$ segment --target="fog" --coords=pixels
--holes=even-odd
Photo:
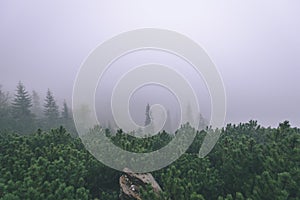
[[[37,90],[42,96],[46,94],[47,88],[51,89],[60,104],[65,98],[71,105],[72,90],[75,79],[82,63],[93,49],[111,37],[123,32],[139,28],[149,27],[173,30],[186,35],[201,45],[206,51],[217,67],[224,82],[227,99],[227,110],[226,123],[237,123],[255,119],[265,126],[276,126],[284,120],[289,120],[293,126],[300,126],[300,28],[300,2],[295,0],[237,1],[201,1],[195,0],[186,2],[182,1],[132,1],[29,1],[2,0],[0,4],[0,83],[4,89],[13,92],[18,82],[22,80],[28,91]],[[198,96],[203,100],[201,106],[205,116],[209,117],[210,105],[209,96],[203,81],[198,83],[189,67],[169,56],[152,52],[140,55],[136,54],[116,64],[115,70],[112,74],[121,73],[117,66],[133,66],[151,59],[171,65],[178,69],[190,79],[191,83],[198,91]],[[177,104],[171,94],[161,95],[162,89],[156,89],[157,94],[149,95],[149,88],[139,89],[133,98],[131,104],[132,115],[140,123],[139,116],[144,116],[144,107],[147,102],[151,103],[172,101],[172,106]],[[103,91],[99,88],[99,108],[107,102],[105,95],[110,92],[113,81],[109,81],[113,75],[108,74]]]

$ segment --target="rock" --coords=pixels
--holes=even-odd
[[[152,186],[154,192],[158,194],[158,193],[162,191],[161,188],[157,182],[156,182],[151,173],[134,173],[130,170],[127,168],[123,169],[124,174],[120,177],[119,181],[120,187],[120,199],[122,200],[126,200],[133,199],[142,200],[140,196],[140,195],[139,191],[141,187],[145,187],[147,185],[151,185],[151,188]]]

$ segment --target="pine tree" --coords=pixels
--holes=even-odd
[[[146,107],[146,114],[145,112],[146,117],[145,122],[145,126],[147,126],[151,123],[150,112],[150,107],[149,102]]]
[[[63,105],[63,109],[61,114],[63,119],[66,120],[70,119],[70,116],[69,109],[67,105],[66,100],[64,100]]]
[[[9,93],[7,92],[2,91],[1,86],[0,84],[0,127],[3,129],[10,128],[11,122],[10,118],[11,118],[10,114],[9,97]]]
[[[16,123],[16,130],[22,132],[27,132],[33,130],[33,122],[34,122],[33,118],[33,114],[31,113],[32,101],[32,100],[30,96],[21,82],[17,85],[17,88],[15,96],[12,103],[12,113]]]
[[[30,96],[26,90],[24,86],[21,82],[19,82],[16,92],[15,97],[12,104],[13,106],[13,108],[14,116],[19,118],[22,117],[26,117],[31,114],[30,108],[32,107],[32,100]]]
[[[72,111],[68,106],[66,100],[64,100],[63,105],[62,111],[61,113],[62,125],[71,133],[75,136],[76,134],[77,136],[77,133],[74,122],[72,116]]]
[[[48,89],[45,101],[44,108],[44,114],[46,117],[48,121],[47,124],[51,126],[56,126],[59,116],[59,110],[58,106],[50,89]]]
[[[173,133],[172,123],[172,119],[170,113],[169,109],[168,111],[167,109],[167,117],[166,122],[164,126],[164,130],[169,133]]]
[[[3,87],[0,85],[0,109],[1,109],[7,106],[9,97],[9,94],[4,92],[3,92],[1,88]]]

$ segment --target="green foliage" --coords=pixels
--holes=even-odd
[[[4,199],[90,199],[93,197],[100,197],[101,192],[105,190],[109,191],[118,189],[112,186],[117,185],[117,178],[119,173],[106,167],[93,158],[84,148],[79,139],[74,139],[61,127],[60,129],[52,130],[49,132],[43,132],[39,130],[37,133],[27,136],[21,136],[13,134],[2,134],[0,146],[0,167],[1,171],[0,186],[0,196]]]
[[[3,131],[4,129],[9,130],[12,126],[13,124],[11,119],[14,118],[10,115],[12,115],[11,109],[9,105],[9,93],[3,91],[1,85],[0,86],[0,126],[2,129]]]
[[[32,107],[31,97],[30,96],[26,90],[24,86],[21,82],[19,82],[13,102],[13,104],[12,102],[15,117],[25,117],[31,114],[30,108]]]
[[[0,130],[12,131],[21,134],[28,134],[39,128],[49,130],[54,127],[58,127],[62,125],[69,131],[71,132],[73,136],[77,136],[77,132],[75,128],[74,122],[72,118],[72,111],[68,107],[65,100],[63,104],[63,109],[60,118],[59,108],[56,102],[52,93],[48,89],[47,95],[44,106],[44,113],[40,103],[40,98],[37,92],[33,90],[31,97],[26,90],[24,85],[20,81],[17,87],[16,92],[14,96],[10,102],[10,97],[8,92],[4,92],[0,86]]]
[[[134,135],[135,134],[131,135],[125,133],[121,130],[119,130],[116,134],[115,136],[111,137],[112,142],[123,149],[128,151],[140,153],[144,153],[154,151],[159,149],[163,147],[169,143],[172,140],[173,136],[165,132],[160,133],[154,136],[145,138],[138,138],[134,137]]]
[[[15,124],[14,125],[15,130],[19,132],[23,132],[28,133],[32,131],[33,131],[34,124],[33,115],[31,112],[32,102],[32,100],[30,96],[26,90],[24,85],[20,82],[19,82],[12,104],[12,116]]]
[[[295,200],[300,199],[300,130],[296,128],[291,128],[288,122],[281,123],[278,128],[261,128],[254,120],[248,123],[236,125],[230,124],[222,130],[221,137],[212,152],[205,158],[198,158],[198,152],[206,132],[202,131],[198,133],[193,143],[186,153],[168,167],[152,173],[154,177],[161,186],[163,191],[157,195],[149,185],[140,191],[143,200],[147,199],[156,200],[160,199],[171,200],[197,200],[210,199],[229,200],[234,199],[238,200],[257,199],[286,199]],[[102,199],[107,200],[118,199],[119,189],[119,178],[122,173],[103,165],[87,152],[79,139],[71,137],[63,127],[46,132],[39,130],[35,134],[23,136],[3,131],[0,136],[0,199]],[[111,135],[108,129],[105,134],[117,145],[126,150],[136,152],[147,152],[156,150],[169,143],[175,137],[165,132],[145,139],[138,139],[119,130],[116,135]],[[188,126],[184,126],[187,132],[191,130]]]
[[[70,116],[69,109],[65,100],[64,99],[63,105],[63,109],[62,114],[61,114],[63,119],[66,120],[70,119]]]
[[[31,199],[99,199],[110,200],[119,198],[119,178],[122,173],[105,166],[94,158],[85,148],[80,139],[74,137],[76,132],[70,110],[65,102],[60,116],[58,105],[49,89],[45,102],[45,119],[39,112],[39,103],[38,94],[34,91],[32,99],[26,90],[24,85],[20,82],[17,87],[16,92],[10,103],[9,94],[0,88],[0,199],[12,200]],[[229,124],[221,130],[221,137],[212,151],[204,158],[199,158],[198,153],[206,134],[206,130],[198,131],[193,142],[186,152],[177,160],[167,167],[152,173],[154,177],[161,186],[163,191],[157,195],[150,186],[140,189],[142,199],[156,200],[160,199],[169,200],[190,200],[217,199],[222,200],[279,199],[300,200],[300,129],[291,127],[288,121],[279,124],[277,128],[265,128],[258,125],[256,121],[249,121],[248,123],[235,125]],[[138,153],[155,151],[165,146],[174,139],[174,135],[163,132],[148,138],[135,138],[133,133],[124,133],[121,129],[114,135],[108,129],[104,130],[98,126],[93,134],[97,134],[99,130],[115,144],[125,150]],[[175,133],[184,135],[197,132],[189,126],[181,126],[182,131]],[[146,125],[150,124],[150,105],[146,106]],[[61,127],[57,129],[49,129],[58,125],[63,124],[72,134]],[[33,134],[35,126],[49,131],[38,130]],[[202,128],[207,128],[204,122]],[[177,148],[181,148],[179,143]],[[149,164],[153,163],[149,159]]]
[[[56,124],[59,118],[59,109],[52,93],[48,88],[47,94],[45,99],[44,110],[44,114],[47,119],[47,122],[50,124]]]

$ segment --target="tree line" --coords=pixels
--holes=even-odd
[[[0,126],[2,130],[14,131],[19,133],[26,134],[31,133],[39,128],[47,130],[62,125],[66,128],[73,133],[76,133],[73,122],[72,117],[72,111],[68,106],[65,99],[61,108],[60,109],[55,98],[52,92],[48,89],[43,103],[41,103],[41,99],[36,91],[32,91],[32,95],[28,92],[22,82],[19,82],[16,88],[15,94],[12,97],[9,93],[2,90],[0,85]]]

